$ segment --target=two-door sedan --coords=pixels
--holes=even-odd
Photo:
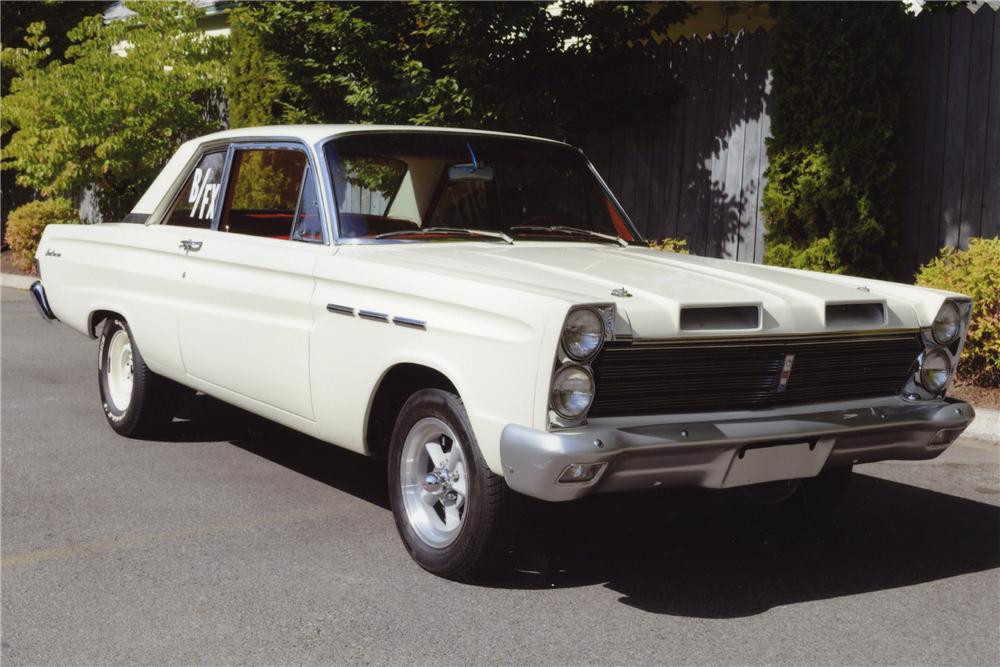
[[[957,438],[975,415],[970,405],[945,397],[965,339],[972,302],[962,295],[879,281],[660,252],[646,247],[627,215],[582,152],[563,143],[531,137],[466,130],[344,125],[246,127],[183,143],[123,223],[48,226],[37,251],[40,279],[31,289],[43,315],[98,339],[99,394],[108,423],[121,435],[139,437],[170,426],[180,393],[195,390],[340,447],[387,459],[391,506],[403,542],[421,567],[443,576],[470,580],[502,559],[517,493],[550,501],[572,500],[588,494],[689,485],[718,489],[744,487],[751,499],[773,503],[804,496],[832,500],[843,494],[854,463],[935,457]]]

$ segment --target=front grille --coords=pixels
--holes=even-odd
[[[589,416],[598,417],[731,410],[865,398],[895,394],[900,391],[923,347],[919,333],[872,335],[848,338],[815,337],[749,340],[745,342],[685,342],[654,344],[609,343],[593,362],[597,393]],[[785,389],[779,392],[779,382],[785,359],[790,353],[795,355]]]

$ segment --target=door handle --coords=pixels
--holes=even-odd
[[[185,250],[185,252],[195,252],[200,250],[204,242],[190,239],[186,239],[181,241],[179,247]]]

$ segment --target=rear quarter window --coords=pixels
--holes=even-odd
[[[165,219],[164,224],[207,229],[211,227],[215,211],[220,199],[220,191],[226,155],[225,150],[205,154],[189,175]]]

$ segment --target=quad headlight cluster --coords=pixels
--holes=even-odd
[[[924,333],[925,349],[916,360],[915,373],[906,392],[907,396],[913,398],[931,398],[939,396],[946,390],[952,378],[961,350],[964,332],[967,327],[971,306],[970,302],[958,302],[949,300],[944,302],[929,328]]]
[[[549,406],[556,423],[565,426],[574,425],[583,421],[593,402],[595,394],[595,382],[590,363],[600,351],[611,333],[614,320],[614,306],[610,305],[576,307],[569,312],[564,322],[552,380],[549,402]]]

